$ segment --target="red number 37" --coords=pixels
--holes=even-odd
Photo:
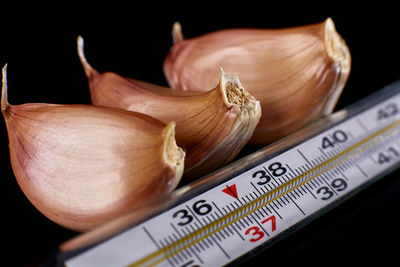
[[[264,232],[260,230],[261,229],[257,226],[252,226],[245,231],[245,235],[249,235],[249,234],[253,237],[248,241],[252,242],[255,242],[263,238],[264,236]],[[271,221],[271,230],[272,232],[276,230],[276,219],[274,215],[273,215],[262,221],[260,222],[263,224],[269,221]]]

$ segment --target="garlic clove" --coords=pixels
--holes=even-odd
[[[125,78],[110,72],[100,74],[89,65],[83,53],[83,39],[78,36],[78,53],[88,78],[92,103],[98,105],[116,107],[146,114],[165,122],[172,120],[176,122],[176,136],[177,144],[183,148],[186,152],[184,177],[193,178],[199,177],[228,163],[237,155],[252,135],[261,115],[260,103],[244,89],[236,76],[226,74],[221,68],[219,81],[214,84],[213,89],[207,92],[197,93],[175,91],[168,88],[132,79]]]
[[[184,153],[175,143],[174,134],[175,123],[171,122],[167,125],[146,115],[117,109],[87,105],[63,105],[32,103],[20,105],[10,105],[7,101],[7,90],[6,67],[4,67],[1,107],[8,131],[11,164],[18,183],[27,197],[37,209],[50,219],[63,226],[74,230],[81,231],[93,228],[107,221],[167,194],[176,188],[183,173]]]
[[[351,58],[349,50],[345,42],[336,31],[333,21],[329,17],[325,22],[306,26],[281,29],[231,29],[218,31],[194,38],[184,40],[179,23],[175,23],[173,27],[173,34],[174,44],[164,61],[164,72],[170,86],[174,88],[189,91],[203,91],[217,81],[216,66],[223,66],[227,72],[234,73],[239,76],[244,87],[256,98],[261,102],[263,113],[251,140],[252,143],[265,144],[272,142],[294,131],[315,119],[332,112],[348,79],[351,66]]]

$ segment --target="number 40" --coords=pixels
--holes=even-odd
[[[348,136],[347,135],[344,131],[340,130],[335,130],[332,134],[332,136],[326,136],[322,138],[322,148],[325,149],[332,147],[332,148],[338,143],[343,143],[347,141],[348,140]]]

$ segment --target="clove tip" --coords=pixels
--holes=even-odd
[[[184,157],[185,156],[183,150],[179,147],[177,145],[175,138],[175,127],[176,123],[172,121],[172,122],[168,123],[165,130],[166,134],[164,144],[164,158],[167,163],[173,166],[175,166],[181,164]]]
[[[8,105],[7,89],[8,91],[7,84],[7,63],[6,63],[3,68],[2,71],[2,87],[1,104],[1,108],[4,115],[5,113],[5,112],[9,104]]]
[[[184,39],[182,32],[181,24],[178,22],[174,22],[173,27],[172,34],[173,40],[173,44],[176,44],[183,41]]]
[[[258,109],[259,105],[254,97],[247,91],[243,87],[237,75],[228,74],[224,71],[222,67],[220,69],[220,86],[223,96],[225,104],[230,107],[234,105],[242,108],[249,109],[253,110]]]
[[[97,72],[88,62],[85,56],[84,51],[84,39],[79,35],[77,38],[77,45],[78,55],[85,72],[86,76],[89,78],[94,74],[98,73]]]
[[[168,123],[165,129],[165,136],[163,148],[163,157],[164,161],[170,168],[175,170],[175,175],[174,179],[171,179],[168,184],[169,188],[174,189],[178,184],[182,176],[184,168],[185,153],[182,148],[178,147],[176,142],[175,135],[175,127],[176,123],[172,121]]]
[[[327,54],[341,67],[341,72],[345,71],[347,72],[350,70],[351,58],[349,50],[347,44],[337,31],[333,21],[330,17],[325,20],[325,45]]]
[[[333,85],[334,90],[331,95],[328,99],[324,107],[323,112],[325,114],[330,114],[333,110],[346,83],[350,72],[351,66],[351,57],[349,49],[346,43],[336,30],[335,25],[332,19],[328,18],[325,22],[325,44],[326,52],[333,62],[336,68],[336,73],[338,73],[337,79]]]

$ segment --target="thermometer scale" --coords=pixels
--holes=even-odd
[[[337,112],[269,146],[243,158],[222,169],[186,186],[181,187],[165,199],[127,216],[123,223],[112,223],[82,235],[61,245],[61,252],[58,256],[60,263],[70,267],[87,266],[172,266],[176,267],[221,266],[238,263],[250,255],[262,250],[314,219],[398,167],[400,162],[400,82],[396,82],[374,94],[343,110]]]

